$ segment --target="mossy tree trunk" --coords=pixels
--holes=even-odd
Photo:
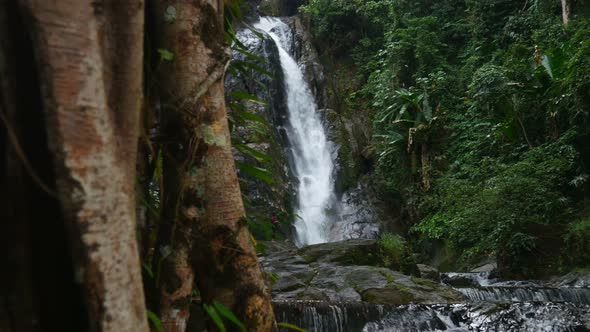
[[[250,331],[271,331],[274,325],[274,316],[269,297],[244,218],[244,210],[232,153],[224,97],[223,77],[229,56],[229,49],[225,44],[224,31],[223,0],[178,1],[162,0],[155,2],[154,13],[157,23],[157,47],[174,54],[174,59],[161,63],[158,74],[162,89],[163,110],[166,118],[163,122],[164,156],[163,222],[158,243],[158,251],[171,250],[171,254],[163,260],[159,283],[161,294],[159,311],[166,331],[182,331],[186,328],[192,289],[195,281],[204,303],[218,301],[231,309]]]

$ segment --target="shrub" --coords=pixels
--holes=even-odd
[[[379,238],[378,243],[380,250],[382,259],[384,266],[394,268],[399,268],[401,264],[402,258],[405,252],[406,248],[404,239],[400,236],[396,234],[386,232],[381,234]]]

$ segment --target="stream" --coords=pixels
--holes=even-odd
[[[551,281],[509,281],[492,278],[488,272],[454,273],[441,273],[439,281],[418,278],[387,269],[369,265],[376,263],[368,260],[353,264],[351,258],[357,259],[358,252],[366,252],[372,249],[373,243],[367,240],[323,244],[297,249],[274,252],[262,258],[265,270],[277,274],[280,280],[272,289],[277,320],[291,323],[311,331],[400,331],[497,331],[504,332],[531,331],[590,331],[590,275],[586,274],[564,277]]]

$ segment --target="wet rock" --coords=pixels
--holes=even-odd
[[[588,331],[590,307],[565,304],[520,303],[502,305],[488,304],[466,305],[410,305],[389,309],[382,319],[372,322],[368,322],[362,330],[367,332],[386,331],[390,332],[417,331],[502,331],[510,332],[525,331]]]
[[[435,268],[429,265],[421,264],[416,264],[417,268],[419,272],[420,278],[436,281],[440,281],[440,272]]]
[[[249,198],[248,214],[258,216],[256,225],[262,226],[250,228],[258,239],[269,236],[268,231],[261,223],[269,222],[272,216],[278,217],[279,223],[272,236],[291,238],[292,234],[291,218],[283,211],[291,211],[290,205],[294,200],[296,182],[287,165],[290,157],[288,140],[282,128],[287,124],[288,115],[283,73],[278,48],[271,38],[262,39],[247,28],[238,31],[237,35],[241,42],[248,47],[248,51],[265,60],[260,63],[254,63],[265,71],[272,74],[272,77],[259,70],[254,70],[244,67],[241,71],[235,70],[229,72],[225,79],[226,97],[227,105],[236,112],[243,111],[254,114],[273,124],[267,135],[261,135],[255,126],[239,125],[235,126],[232,138],[244,144],[248,148],[256,150],[269,156],[269,161],[262,163],[244,149],[234,149],[234,156],[237,161],[266,169],[271,173],[274,183],[270,184],[239,170],[241,190]],[[245,92],[267,102],[263,104],[244,99],[236,98],[236,93],[242,94]],[[233,55],[234,63],[246,62],[251,63],[251,59],[241,52],[235,51]],[[248,72],[247,76],[242,71]]]
[[[291,46],[291,53],[295,59],[303,68],[304,78],[309,84],[311,91],[315,98],[319,109],[328,108],[328,99],[326,79],[324,75],[324,68],[321,64],[317,52],[313,46],[310,33],[303,24],[299,16],[295,16],[286,19],[287,24],[291,27],[293,40]],[[323,118],[324,122],[327,119]]]
[[[278,321],[286,322],[310,331],[359,332],[367,332],[450,331],[458,332],[483,331],[521,332],[519,331],[586,332],[590,331],[590,306],[567,303],[527,303],[493,304],[488,303],[466,304],[403,305],[399,306],[383,305],[364,302],[295,301],[274,301],[273,306]],[[187,330],[198,331],[206,329],[202,324],[205,320],[200,306],[194,305],[191,314],[191,321]],[[281,329],[281,332],[288,332],[293,330]]]
[[[329,262],[338,263],[342,265],[377,265],[381,262],[375,253],[378,252],[376,240],[368,239],[356,239],[347,241],[327,243],[308,246],[298,250],[298,255],[303,257],[308,262]]]
[[[590,305],[590,288],[586,288],[564,287],[560,288],[530,287],[517,286],[511,287],[503,287],[494,285],[472,288],[459,288],[458,290],[466,296],[470,301],[477,302],[483,301],[488,302],[498,302],[502,303],[507,302],[563,302]]]
[[[394,304],[411,303],[457,303],[463,301],[463,296],[449,287],[429,280],[411,277],[390,269],[378,266],[379,260],[371,255],[377,250],[375,240],[350,240],[346,241],[320,244],[298,249],[273,252],[260,258],[264,270],[268,273],[275,273],[279,280],[272,288],[273,299],[282,301],[291,300],[346,301],[370,301],[374,303]]]
[[[407,304],[413,302],[415,299],[411,292],[406,291],[395,288],[372,288],[365,290],[362,294],[362,299],[367,302],[379,304],[398,305]]]
[[[461,288],[476,287],[481,286],[476,275],[469,273],[443,273],[440,277],[440,281],[445,284],[457,288]]]
[[[567,274],[563,276],[559,276],[551,278],[549,282],[550,285],[556,287],[565,287],[563,286],[572,287],[583,287],[590,288],[590,271],[580,271],[578,272],[572,272]]]
[[[478,267],[472,270],[471,272],[477,273],[484,272],[491,273],[497,270],[497,264],[495,263],[489,263]]]

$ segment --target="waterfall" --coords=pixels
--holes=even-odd
[[[329,217],[326,211],[335,203],[333,171],[334,167],[331,155],[331,145],[326,136],[325,131],[317,111],[317,106],[308,84],[305,80],[302,69],[288,52],[292,36],[289,26],[277,18],[263,17],[253,27],[265,32],[271,37],[278,47],[281,65],[283,69],[287,100],[289,122],[286,130],[291,146],[294,161],[293,170],[299,182],[297,193],[297,205],[296,214],[300,217],[295,224],[298,240],[301,245],[306,245],[327,242],[326,228],[329,224]]]

